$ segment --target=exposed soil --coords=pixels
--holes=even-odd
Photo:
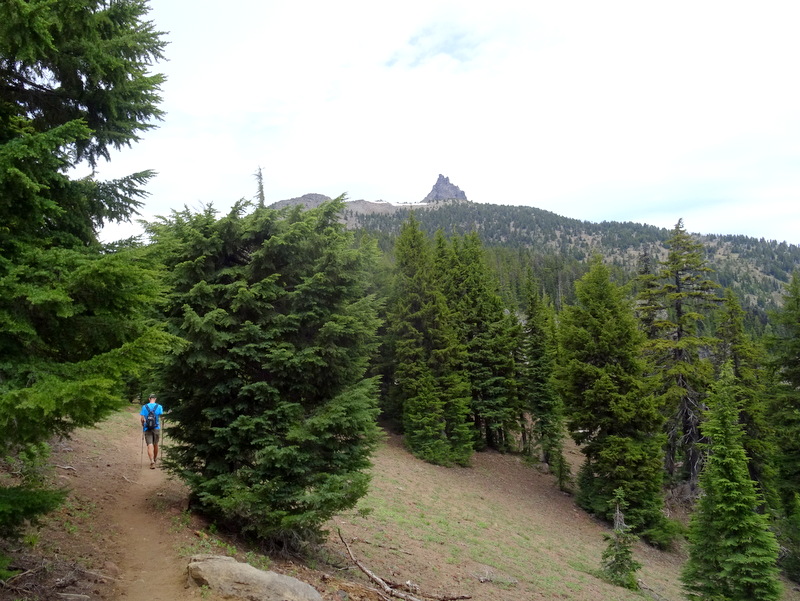
[[[382,578],[422,599],[468,596],[476,601],[503,601],[565,599],[580,601],[643,599],[642,595],[609,585],[596,576],[608,528],[576,508],[571,497],[558,490],[552,477],[512,456],[489,453],[476,454],[471,468],[442,468],[417,461],[405,451],[399,438],[391,435],[376,453],[372,489],[355,510],[331,520],[329,540],[316,559],[306,563],[263,558],[232,538],[221,534],[186,511],[186,490],[160,469],[151,470],[142,443],[137,407],[131,406],[93,429],[78,431],[72,440],[57,444],[52,458],[58,481],[72,490],[69,502],[49,518],[36,539],[5,551],[15,557],[14,567],[27,571],[0,589],[0,599],[91,599],[136,601],[217,600],[213,593],[186,584],[188,556],[200,552],[226,554],[309,582],[329,601],[380,601],[375,583],[351,563],[339,533],[363,565]],[[682,599],[678,575],[684,558],[681,552],[662,553],[640,543],[635,558],[644,565],[638,574],[647,588],[645,598],[674,601]],[[784,601],[800,601],[800,592],[787,584]],[[572,448],[570,458],[577,462],[581,457]]]
[[[333,567],[327,571],[311,569],[301,563],[282,559],[272,560],[248,552],[245,545],[238,545],[234,539],[213,532],[203,520],[187,513],[187,490],[159,467],[151,471],[143,442],[137,406],[131,406],[91,429],[77,431],[70,440],[55,443],[51,460],[55,470],[57,485],[70,488],[69,499],[62,508],[47,517],[33,542],[8,546],[2,551],[15,558],[11,567],[24,572],[0,588],[0,600],[85,600],[165,601],[188,600],[218,601],[213,592],[188,585],[186,571],[189,557],[198,552],[230,555],[306,581],[319,590],[327,601],[371,601],[381,599],[361,584],[338,578]],[[162,446],[169,448],[169,433],[167,428]]]
[[[20,562],[33,562],[42,569],[10,581],[13,588],[0,591],[5,599],[70,599],[69,595],[86,595],[91,599],[126,599],[130,601],[149,601],[200,598],[198,592],[185,588],[186,561],[179,556],[175,543],[179,533],[170,528],[171,518],[180,514],[186,495],[177,483],[169,481],[161,469],[151,470],[143,444],[137,408],[132,407],[102,423],[99,428],[78,431],[72,439],[55,444],[52,458],[59,485],[69,487],[70,498],[63,508],[47,517],[39,538],[39,544],[16,560],[16,565],[30,569]]]

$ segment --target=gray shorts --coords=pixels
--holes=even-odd
[[[160,434],[160,430],[150,430],[144,432],[145,441],[147,445],[155,444],[159,444]]]

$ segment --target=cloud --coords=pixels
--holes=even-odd
[[[164,93],[165,122],[132,150],[118,154],[104,171],[118,175],[152,166],[161,175],[151,184],[147,212],[162,213],[196,202],[212,202],[221,208],[255,193],[254,170],[263,167],[268,200],[279,200],[310,192],[403,202],[422,199],[442,172],[474,200],[534,205],[560,214],[593,221],[657,219],[670,227],[682,216],[692,231],[729,231],[800,242],[796,209],[800,187],[800,88],[792,76],[800,42],[794,31],[800,9],[788,1],[745,5],[718,2],[653,4],[638,1],[494,2],[414,0],[390,6],[365,0],[288,2],[243,0],[223,6],[207,0],[151,0],[156,27],[170,31]]]
[[[475,33],[467,29],[461,29],[449,23],[437,23],[428,25],[412,35],[406,44],[385,63],[387,67],[403,66],[409,68],[416,68],[440,57],[445,57],[457,63],[469,63],[480,53],[481,41]]]

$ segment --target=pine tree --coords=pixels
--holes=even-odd
[[[586,458],[579,477],[578,503],[587,510],[605,519],[613,518],[615,490],[621,489],[630,509],[626,515],[634,532],[642,532],[657,544],[667,544],[667,535],[662,508],[662,453],[663,437],[660,433],[663,422],[656,400],[648,389],[645,379],[645,365],[641,359],[643,337],[637,326],[631,305],[625,298],[622,289],[611,282],[609,272],[600,259],[595,258],[588,273],[576,283],[577,304],[565,308],[561,315],[559,330],[560,351],[557,382],[565,404],[568,425],[573,438],[579,444]]]
[[[655,289],[648,276],[643,288],[644,296],[640,296],[639,315],[645,319],[645,326],[650,337],[647,352],[653,363],[660,366],[657,373],[660,377],[659,393],[667,413],[667,435],[666,470],[670,477],[676,476],[678,462],[683,466],[683,477],[694,487],[702,462],[702,456],[698,445],[701,440],[699,426],[704,396],[713,377],[713,367],[708,359],[701,358],[701,350],[716,347],[716,341],[702,331],[703,312],[714,308],[720,300],[714,293],[719,286],[707,277],[712,270],[706,264],[702,244],[694,240],[684,229],[683,221],[679,219],[668,242],[669,252],[658,274],[659,287]]]
[[[683,570],[682,579],[690,599],[697,601],[715,600],[732,601],[770,601],[779,599],[781,595],[777,564],[778,546],[765,515],[755,511],[762,502],[748,473],[747,458],[742,442],[743,433],[739,420],[736,386],[731,365],[727,363],[709,401],[709,414],[701,429],[709,441],[709,453],[700,478],[700,486],[703,491],[691,520],[689,530],[689,559]]]
[[[337,218],[344,202],[340,199],[303,213],[299,208],[283,213],[265,208],[243,216],[244,205],[237,204],[228,216],[218,220],[211,208],[197,215],[184,210],[150,228],[158,246],[162,246],[173,285],[167,316],[171,327],[187,341],[187,347],[171,356],[162,373],[162,396],[170,406],[172,446],[168,465],[188,483],[195,504],[217,521],[272,545],[288,549],[318,537],[322,524],[337,512],[352,507],[367,490],[369,457],[378,439],[376,381],[365,376],[368,361],[376,347],[377,309],[376,299],[367,293],[366,267],[374,258],[375,247],[353,247],[351,238]]]

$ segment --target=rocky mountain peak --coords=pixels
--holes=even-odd
[[[448,177],[439,174],[438,179],[431,191],[422,201],[424,203],[432,203],[449,200],[468,200],[466,194],[457,186],[451,183]]]

